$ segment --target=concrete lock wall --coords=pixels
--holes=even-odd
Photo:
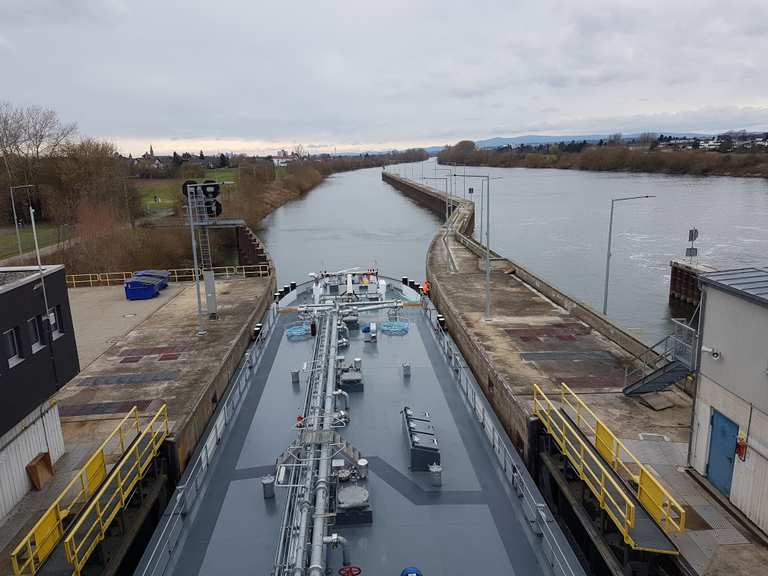
[[[461,311],[456,309],[451,299],[451,295],[444,290],[434,270],[437,263],[436,248],[443,240],[443,231],[436,233],[429,247],[426,262],[426,275],[431,287],[431,298],[445,318],[447,327],[463,354],[510,438],[523,452],[527,444],[527,420],[529,411],[523,400],[512,393],[510,385],[497,373],[482,346],[473,336],[462,319]],[[633,355],[648,354],[648,347],[635,337],[613,324],[606,318],[578,300],[570,297],[517,263],[491,251],[492,268],[513,269],[516,277],[578,318],[595,330]],[[474,202],[451,198],[451,227],[457,233],[454,237],[464,246],[479,258],[485,255],[485,246],[470,237],[474,229]],[[439,214],[445,214],[445,195],[387,172],[382,172],[382,179],[426,207]]]
[[[174,437],[170,440],[178,462],[178,474],[180,475],[186,467],[188,461],[195,449],[217,407],[219,399],[223,398],[250,343],[250,335],[252,327],[263,317],[272,302],[271,296],[276,290],[276,278],[274,274],[270,278],[270,287],[249,316],[248,320],[237,335],[236,340],[228,355],[222,364],[218,373],[197,400],[192,414],[183,428],[174,434]]]
[[[253,265],[269,263],[269,257],[266,250],[257,236],[248,226],[238,226],[236,229],[236,235],[239,259],[240,265]]]

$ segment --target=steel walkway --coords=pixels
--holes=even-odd
[[[579,477],[589,488],[601,508],[610,518],[623,537],[625,543],[634,550],[663,554],[678,555],[678,550],[662,527],[657,524],[652,514],[645,508],[636,494],[627,486],[622,478],[603,457],[587,436],[563,409],[558,408],[536,385],[534,392],[534,411],[562,453],[568,460]]]

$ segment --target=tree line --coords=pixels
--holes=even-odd
[[[478,166],[574,169],[590,171],[619,171],[672,174],[743,176],[752,177],[768,177],[768,153],[732,153],[710,152],[696,149],[673,151],[643,146],[636,148],[621,144],[620,134],[618,142],[611,139],[599,143],[575,142],[557,143],[514,148],[478,149],[473,141],[464,140],[446,148],[438,154],[438,163]]]

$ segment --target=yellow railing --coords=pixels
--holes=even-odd
[[[117,465],[113,468],[102,486],[68,532],[64,542],[67,560],[73,567],[73,573],[78,576],[96,547],[105,537],[107,531],[116,516],[127,504],[137,484],[143,478],[169,432],[167,405],[163,405],[154,416]]]
[[[133,272],[123,271],[125,272],[105,272],[85,274],[74,274],[65,276],[68,288],[121,285],[132,276]],[[213,267],[214,274],[217,279],[225,279],[243,277],[261,277],[268,276],[272,271],[269,263],[250,265]],[[181,269],[169,269],[169,282],[190,282],[194,280],[194,268],[183,268]]]
[[[583,401],[577,394],[564,383],[561,384],[561,403],[573,412],[577,425],[593,436],[595,446],[602,456],[619,475],[637,487],[637,498],[661,527],[682,532],[685,528],[685,510],[659,481]]]
[[[139,415],[135,406],[110,434],[72,479],[66,487],[11,553],[11,560],[14,574],[18,576],[25,574],[35,574],[61,540],[69,524],[102,484],[107,475],[108,460],[124,453],[126,448],[140,433]]]
[[[625,542],[631,546],[635,545],[629,531],[635,526],[635,506],[626,488],[616,481],[592,449],[582,438],[566,418],[543,392],[538,385],[534,385],[534,411],[562,452],[566,456],[581,479],[589,488],[597,500],[600,506],[609,516],[623,536]]]

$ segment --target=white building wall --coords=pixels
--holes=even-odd
[[[705,287],[705,311],[701,342],[704,347],[713,348],[721,352],[721,358],[716,360],[709,353],[702,353],[700,371],[703,375],[764,412],[768,413],[768,308],[735,295],[718,290],[711,287]]]
[[[722,354],[718,361],[708,353],[702,353],[696,397],[691,444],[691,464],[697,472],[706,476],[711,427],[710,418],[713,408],[739,425],[739,436],[747,440],[747,454],[744,462],[735,456],[730,501],[741,510],[761,529],[768,532],[768,309],[743,298],[707,286],[701,342],[704,347],[716,349]]]
[[[27,474],[26,465],[41,452],[50,452],[51,459],[54,464],[64,452],[64,442],[57,405],[46,402],[36,409],[0,438],[0,524],[17,503],[33,488]]]
[[[747,440],[747,446],[746,459],[742,462],[737,456],[734,466],[734,470],[730,500],[764,531],[768,532],[768,415],[754,410]],[[740,427],[740,434],[747,436],[747,430]]]

